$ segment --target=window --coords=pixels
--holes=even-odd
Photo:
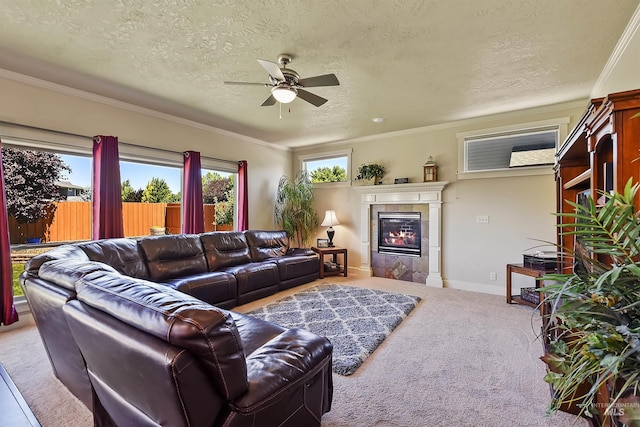
[[[69,240],[90,238],[91,226],[91,205],[89,188],[71,183],[70,175],[74,169],[90,168],[91,158],[74,155],[65,155],[33,147],[24,147],[8,139],[2,148],[7,202],[9,234],[11,246],[11,264],[13,276],[13,293],[17,301],[24,296],[17,277],[24,271],[24,265],[30,258],[51,248],[51,243],[59,243]]]
[[[306,171],[309,175],[311,182],[315,184],[336,183],[343,183],[348,184],[351,178],[350,176],[351,150],[345,150],[312,155],[300,156],[301,168]]]
[[[3,148],[34,151],[34,158],[45,157],[46,167],[39,166],[28,174],[5,166],[5,184],[10,181],[19,185],[27,176],[42,178],[41,170],[47,171],[47,177],[54,168],[56,159],[60,160],[63,166],[60,174],[54,177],[56,198],[47,196],[46,200],[55,200],[56,211],[45,217],[31,222],[33,209],[19,211],[30,214],[18,215],[22,222],[10,217],[11,256],[14,279],[14,294],[19,297],[22,293],[17,279],[28,259],[61,243],[92,239],[91,214],[92,154],[92,138],[61,133],[0,122],[0,132]],[[158,231],[172,233],[181,233],[182,153],[121,143],[119,147],[121,179],[123,186],[123,215],[126,238],[154,234]],[[237,196],[234,184],[237,172],[237,162],[202,157],[203,179],[208,172],[217,173],[226,183],[221,202],[225,204],[217,213],[211,212],[211,226],[216,221],[232,229],[237,217],[234,207]],[[27,199],[14,191],[13,200]],[[37,207],[37,200],[30,203]],[[36,162],[32,158],[28,163]]]
[[[459,159],[459,178],[484,177],[511,175],[523,175],[544,174],[552,172],[550,166],[554,164],[556,152],[560,139],[566,136],[568,119],[540,122],[521,125],[517,127],[509,127],[458,134],[460,151],[461,155]]]
[[[205,232],[212,231],[223,231],[234,230],[235,207],[235,182],[236,178],[235,174],[227,172],[215,170],[202,169],[203,196],[205,223]]]
[[[160,233],[181,234],[181,185],[182,169],[177,166],[152,164],[141,161],[126,161],[121,160],[120,165],[123,205],[123,220],[125,237],[136,237]]]

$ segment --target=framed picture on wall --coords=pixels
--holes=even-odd
[[[327,248],[329,247],[329,243],[328,239],[317,239],[317,242],[316,247],[321,248]]]

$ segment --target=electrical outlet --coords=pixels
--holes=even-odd
[[[497,273],[495,272],[489,272],[489,280],[494,281],[498,280],[497,279]]]
[[[488,224],[489,222],[489,216],[487,215],[477,215],[476,218],[476,223],[481,224]]]

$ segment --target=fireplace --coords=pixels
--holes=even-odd
[[[415,256],[421,256],[421,212],[378,212],[378,252],[382,253]]]

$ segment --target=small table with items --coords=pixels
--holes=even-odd
[[[514,273],[536,278],[535,279],[535,287],[536,289],[540,287],[541,278],[547,274],[547,271],[526,267],[522,264],[507,264],[506,269],[506,302],[510,304],[514,303],[527,305],[532,307],[536,307],[540,304],[530,300],[524,299],[522,295],[512,295],[512,274]],[[544,314],[543,306],[539,305],[541,315]],[[540,293],[538,298],[543,297]]]
[[[347,277],[347,248],[330,247],[324,248],[312,247],[312,250],[319,255],[319,278],[321,279],[330,275],[338,275],[342,273],[344,277]],[[339,264],[337,257],[340,253],[343,257],[343,263]],[[325,262],[325,256],[330,255],[330,260]]]

